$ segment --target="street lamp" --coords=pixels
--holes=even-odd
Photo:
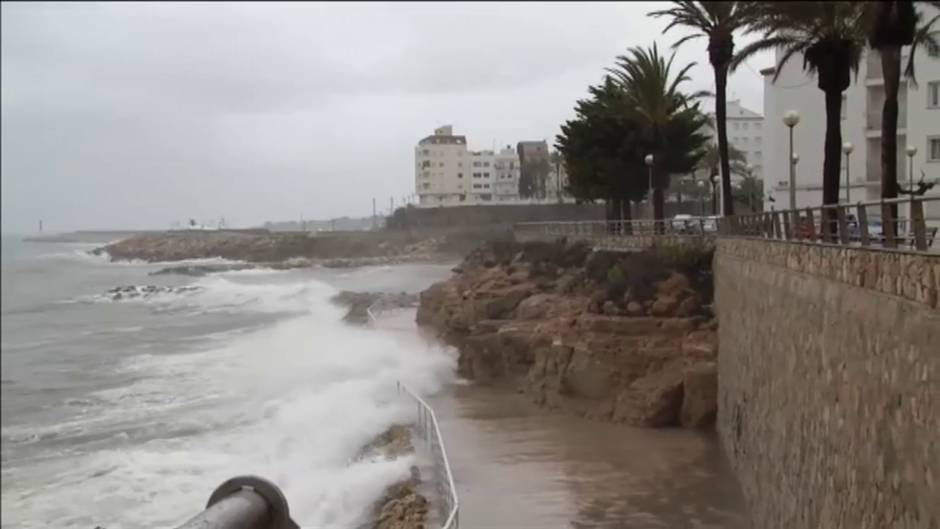
[[[782,119],[783,123],[789,128],[789,150],[791,162],[790,167],[789,206],[791,210],[796,208],[795,177],[795,166],[796,162],[794,157],[793,146],[793,130],[800,120],[800,114],[795,110],[790,110],[785,113]]]
[[[909,190],[913,191],[913,158],[917,152],[917,147],[910,145],[908,145],[905,152],[909,158],[908,167],[909,165]]]
[[[843,143],[842,151],[845,155],[846,169],[846,203],[850,202],[850,155],[854,149],[853,143],[846,141],[848,142]]]
[[[910,202],[908,206],[908,224],[910,221],[913,204],[914,195],[913,178],[913,158],[917,152],[917,148],[912,145],[908,145],[905,150],[906,153],[909,159],[908,163],[909,173],[909,184]]]
[[[645,164],[648,166],[649,182],[649,202],[651,206],[652,206],[653,196],[653,171],[654,155],[651,153],[645,156],[644,159]],[[652,207],[651,209],[652,214]]]

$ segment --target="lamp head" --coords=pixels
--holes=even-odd
[[[792,128],[798,124],[800,120],[800,114],[795,110],[790,110],[785,113],[782,119],[783,123],[787,126]]]
[[[647,166],[652,166],[654,161],[654,157],[653,154],[648,154],[644,157],[644,161]]]
[[[843,153],[847,155],[851,153],[854,149],[854,145],[850,142],[846,141],[848,142],[843,143],[842,148]]]
[[[799,155],[797,153],[793,153],[792,158],[792,162],[794,165],[798,163],[800,159]]]
[[[905,153],[906,151],[907,156],[912,157],[917,153],[917,149],[916,147],[912,145],[908,145],[906,148]]]

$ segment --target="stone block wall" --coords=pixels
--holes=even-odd
[[[719,434],[746,497],[755,529],[871,528],[940,528],[940,318],[940,257],[749,239],[719,238],[714,263],[716,307],[719,319]]]

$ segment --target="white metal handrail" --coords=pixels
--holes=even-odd
[[[436,416],[432,407],[425,401],[401,382],[396,383],[399,395],[403,394],[409,397],[416,403],[418,417],[417,426],[419,433],[426,444],[432,460],[432,466],[434,473],[434,483],[439,496],[442,501],[438,503],[440,516],[445,520],[440,529],[457,529],[459,525],[459,502],[453,477],[440,429]]]

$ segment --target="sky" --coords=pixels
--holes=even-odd
[[[589,3],[154,3],[3,3],[0,61],[2,228],[6,233],[33,233],[42,218],[47,232],[81,229],[160,229],[189,219],[244,227],[274,221],[371,215],[373,197],[380,211],[414,193],[414,145],[438,126],[452,123],[456,134],[466,134],[470,149],[487,149],[526,140],[554,140],[561,124],[574,116],[573,106],[628,47],[656,44],[666,49],[686,33],[679,28],[662,35],[666,21],[644,15],[667,4],[655,2]],[[762,80],[757,71],[773,63],[769,55],[755,57],[729,79],[729,95],[754,111],[762,111]],[[676,64],[696,63],[688,89],[714,89],[704,40],[695,40],[677,50]]]

